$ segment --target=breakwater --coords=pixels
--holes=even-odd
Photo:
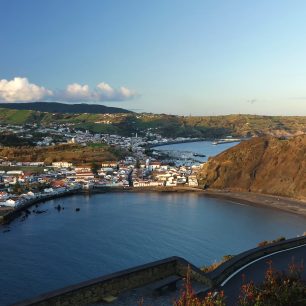
[[[193,138],[195,139],[191,139],[181,140],[173,141],[163,142],[155,144],[149,144],[145,147],[148,148],[152,148],[162,146],[176,144],[197,142],[206,141],[212,141],[211,139],[203,138]]]

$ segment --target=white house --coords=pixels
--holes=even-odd
[[[12,171],[7,171],[7,175],[19,175],[17,176],[21,175],[24,175],[23,171],[19,170],[10,170]]]
[[[188,185],[191,187],[198,187],[198,181],[195,175],[190,175],[188,178]]]
[[[5,201],[3,205],[5,206],[12,207],[16,207],[18,204],[18,202],[12,199],[9,199]]]
[[[62,161],[58,162],[54,162],[52,163],[52,167],[57,168],[67,168],[72,167],[72,163],[70,163],[65,161]]]
[[[161,162],[153,161],[155,162],[150,162],[148,166],[148,170],[150,171],[154,171],[155,169],[159,169],[161,166]]]
[[[168,187],[172,187],[177,186],[177,181],[168,180],[166,183],[167,188]]]

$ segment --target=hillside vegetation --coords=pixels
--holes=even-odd
[[[96,133],[102,133],[117,134],[125,136],[130,136],[136,133],[140,136],[148,129],[165,137],[184,137],[215,138],[220,138],[230,135],[237,137],[264,136],[268,135],[280,137],[281,136],[292,136],[306,133],[306,117],[300,116],[291,116],[287,117],[279,116],[234,115],[220,116],[179,116],[162,114],[132,113],[117,113],[113,114],[95,113],[67,113],[45,112],[30,110],[19,110],[4,108],[0,108],[0,122],[6,124],[13,124],[17,125],[30,124],[38,124],[44,126],[49,126],[55,124],[69,123],[76,128],[89,130]]]
[[[228,189],[238,191],[249,191],[282,196],[292,197],[306,200],[306,135],[300,135],[288,140],[282,140],[270,137],[261,137],[254,138],[248,141],[243,141],[238,145],[210,159],[203,167],[198,176],[201,184],[206,187],[218,189]]]
[[[124,157],[126,152],[120,149],[101,144],[102,145],[92,145],[84,147],[80,145],[74,144],[69,144],[65,145],[58,145],[47,147],[17,147],[0,147],[0,158],[11,161],[21,161],[25,162],[36,161],[43,161],[47,164],[57,161],[66,161],[71,162],[75,164],[89,164],[95,162],[101,162],[105,161],[118,160]]]
[[[132,112],[122,108],[112,107],[108,107],[103,105],[93,104],[84,104],[86,103],[78,104],[69,104],[54,102],[33,102],[29,103],[16,103],[12,104],[8,103],[0,103],[0,108],[4,108],[20,110],[31,110],[43,112],[62,113],[91,113],[95,114],[110,113],[130,113]]]

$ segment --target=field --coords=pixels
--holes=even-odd
[[[43,161],[46,165],[50,165],[52,162],[61,161],[66,161],[71,162],[77,165],[80,164],[87,164],[97,162],[109,161],[122,159],[126,155],[125,151],[117,148],[111,147],[105,144],[94,145],[86,146],[86,147],[76,144],[68,144],[64,145],[57,145],[49,147],[22,147],[18,148],[14,147],[0,147],[0,158],[4,158],[10,161],[20,161],[24,162],[35,161]],[[29,170],[29,167],[25,168]]]

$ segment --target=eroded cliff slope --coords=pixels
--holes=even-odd
[[[224,189],[229,189],[237,191],[249,191],[291,197],[306,200],[306,135],[301,135],[287,140],[282,140],[270,137],[256,138],[243,142],[236,146],[210,159],[207,163],[203,165],[203,169],[199,172],[198,177],[202,185],[209,188]]]

